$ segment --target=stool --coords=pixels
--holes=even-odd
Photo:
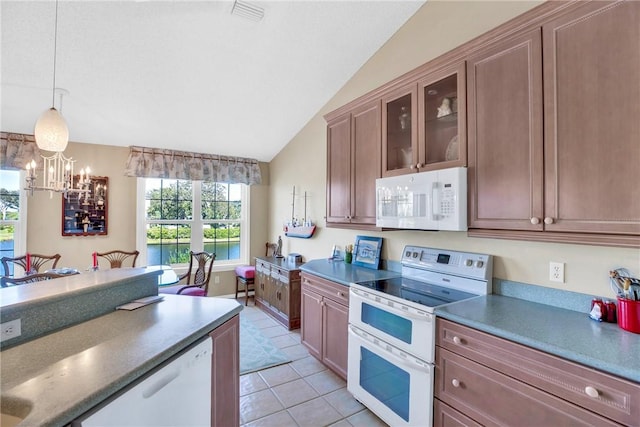
[[[235,298],[238,299],[238,292],[245,292],[245,306],[248,306],[249,292],[250,290],[254,290],[255,266],[247,265],[242,266],[235,267],[236,281],[236,289]],[[244,289],[240,289],[241,283],[244,287]]]

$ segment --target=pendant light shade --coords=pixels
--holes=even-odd
[[[66,122],[63,117],[56,109],[52,107],[44,112],[39,118],[35,125],[34,134],[37,145],[42,150],[59,152],[64,151],[67,146],[69,138],[69,132]]]

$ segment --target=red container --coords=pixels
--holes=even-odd
[[[619,326],[623,329],[631,332],[640,334],[640,301],[630,300],[618,297],[617,317]]]

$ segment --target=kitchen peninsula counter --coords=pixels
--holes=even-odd
[[[132,311],[118,310],[38,338],[2,351],[1,386],[3,412],[26,417],[19,425],[30,426],[63,426],[75,419],[200,339],[242,311],[242,305],[231,299],[164,295],[164,300]],[[22,414],[20,408],[27,408]]]
[[[509,290],[500,279],[494,279],[494,292],[519,293],[523,298],[494,294],[475,298],[443,306],[435,310],[436,316],[521,344],[633,381],[640,383],[640,335],[623,330],[614,323],[597,322],[590,319],[587,312],[591,296],[556,290],[525,284],[511,284]],[[344,285],[354,282],[397,276],[401,273],[384,270],[370,270],[324,259],[311,261],[301,266],[301,270]],[[560,300],[576,309],[568,309],[554,306],[547,292],[553,292],[553,300]],[[512,288],[518,288],[518,292],[513,292]],[[583,305],[585,311],[578,311]]]

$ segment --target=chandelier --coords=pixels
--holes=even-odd
[[[90,168],[81,169],[78,181],[74,184],[74,161],[71,157],[67,158],[63,153],[68,143],[69,137],[68,127],[63,116],[55,107],[57,44],[58,12],[58,1],[56,0],[54,38],[52,107],[44,112],[36,122],[34,130],[34,136],[38,147],[42,150],[55,152],[53,156],[41,156],[43,160],[43,182],[41,186],[37,185],[36,163],[34,159],[26,165],[27,177],[27,188],[32,196],[34,191],[40,191],[61,192],[67,199],[69,193],[81,193],[87,199],[90,192]],[[59,99],[62,104],[62,92]]]

